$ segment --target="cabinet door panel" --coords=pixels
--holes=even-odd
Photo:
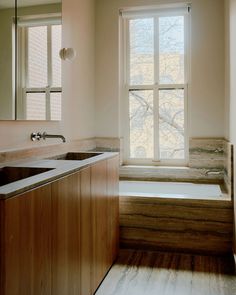
[[[81,239],[80,237],[81,247],[81,295],[88,295],[92,294],[92,219],[91,196],[91,184],[90,167],[81,171],[81,229]]]
[[[108,243],[107,239],[108,235],[108,223],[109,225],[108,216],[108,212],[107,189],[106,185],[107,169],[107,165],[106,161],[102,161],[91,167],[91,181],[92,203],[93,232],[93,287],[92,291],[94,292],[104,277],[109,268],[109,264]]]
[[[80,294],[80,173],[77,173],[52,183],[52,219],[53,223],[52,244],[52,295],[76,295]]]
[[[4,220],[5,240],[5,292],[2,294],[17,295],[47,295],[51,294],[51,189],[49,184],[11,199],[6,200],[4,204],[5,222]]]
[[[112,264],[116,258],[118,253],[119,247],[119,169],[118,171],[119,165],[119,158],[117,157],[107,160],[107,192],[108,196],[109,218],[108,240],[109,244],[109,263]]]

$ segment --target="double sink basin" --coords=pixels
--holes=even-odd
[[[11,183],[17,181],[25,179],[39,174],[47,172],[56,168],[47,168],[25,167],[2,167],[4,168],[0,168],[0,187]],[[100,155],[103,153],[83,152],[70,152],[68,153],[59,155],[49,158],[51,160],[68,160],[81,161],[95,157]]]

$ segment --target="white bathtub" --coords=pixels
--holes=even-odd
[[[120,197],[124,196],[151,197],[160,197],[167,198],[165,197],[176,198],[183,198],[190,199],[188,198],[197,199],[222,199],[223,195],[221,190],[220,185],[210,184],[199,184],[189,183],[167,182],[159,182],[137,181],[120,181],[119,190],[120,188]]]

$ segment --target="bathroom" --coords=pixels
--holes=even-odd
[[[47,294],[115,295],[148,294],[175,295],[179,294],[236,295],[235,185],[236,93],[235,83],[236,75],[236,0],[230,0],[100,0],[0,0],[0,222],[0,293],[4,295]]]

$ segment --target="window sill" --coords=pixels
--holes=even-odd
[[[125,164],[120,166],[120,169],[127,170],[144,170],[151,170],[153,171],[158,170],[156,171],[163,170],[170,170],[168,169],[175,170],[189,170],[190,168],[186,166],[175,166],[169,165],[164,166],[160,165],[161,166],[144,165],[135,165]]]

